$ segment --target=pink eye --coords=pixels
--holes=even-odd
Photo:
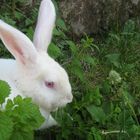
[[[45,81],[45,85],[49,88],[53,88],[54,86],[54,82],[51,82]]]

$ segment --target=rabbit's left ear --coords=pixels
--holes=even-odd
[[[16,60],[22,64],[24,64],[24,65],[28,63],[28,64],[30,63],[34,63],[37,57],[37,52],[33,44],[29,38],[24,34],[18,30],[2,21],[1,19],[0,21],[0,38],[6,47],[16,59]]]
[[[53,29],[54,27],[56,17],[55,10],[54,6],[51,0],[42,0],[39,11],[38,19],[33,40],[34,45],[38,51],[46,51],[46,50],[48,47],[51,41]]]

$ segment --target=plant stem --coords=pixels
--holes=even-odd
[[[127,132],[128,131],[122,130],[123,131],[118,130],[108,131],[104,131],[104,129],[101,133],[102,135],[115,134],[121,133],[126,134],[129,136]]]

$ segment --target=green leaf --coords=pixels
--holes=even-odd
[[[66,41],[70,48],[73,54],[74,52],[74,54],[78,51],[77,47],[73,41],[67,40],[69,41]]]
[[[106,116],[102,108],[100,107],[94,106],[96,105],[93,105],[86,107],[87,110],[90,114],[92,118],[98,122],[102,122],[100,123],[104,122]]]
[[[62,34],[62,33],[59,29],[55,28],[53,30],[53,35],[56,36],[61,36]]]
[[[80,61],[79,60],[79,59],[74,58],[72,61],[72,65],[71,63],[73,69],[74,67],[76,69],[77,68],[82,69],[82,66]]]
[[[48,51],[50,55],[54,58],[57,58],[62,55],[60,48],[53,43],[52,42],[49,46]]]
[[[6,116],[8,116],[13,123],[13,132],[10,133],[12,134],[9,134],[9,132],[6,133],[8,134],[6,135],[11,135],[10,140],[25,140],[25,139],[29,140],[33,140],[34,132],[32,131],[38,128],[39,128],[44,121],[44,119],[39,110],[39,107],[37,105],[33,104],[31,98],[23,98],[20,96],[16,96],[12,102],[12,100],[8,100],[7,103],[4,114],[5,112]],[[0,119],[1,120],[3,121],[3,119]],[[4,126],[7,127],[7,125]]]
[[[89,105],[95,103],[96,105],[100,105],[101,103],[101,99],[102,97],[99,90],[99,87],[96,87],[96,88],[90,91],[83,97],[83,101],[87,103],[84,105],[88,105],[87,104]],[[85,107],[86,107],[87,106],[85,106]]]
[[[65,31],[67,31],[67,28],[65,24],[64,20],[63,20],[59,18],[58,20],[57,18],[56,24],[58,27]]]
[[[130,20],[129,20],[125,23],[124,30],[123,32],[126,33],[133,33],[136,27],[136,25],[134,21]]]
[[[89,134],[88,140],[102,140],[100,131],[93,127],[92,127]]]
[[[10,94],[10,88],[8,84],[4,81],[0,81],[0,104],[1,104],[5,102],[5,98],[9,96],[8,95]]]
[[[81,69],[73,69],[72,73],[78,77],[78,79],[79,77],[81,81],[84,81],[84,77],[83,72]]]
[[[109,95],[111,90],[111,84],[110,86],[109,81],[105,80],[107,81],[105,81],[102,83],[102,87],[101,90],[104,95],[108,95],[107,94]]]
[[[14,106],[12,117],[16,119],[19,122],[17,123],[23,124],[20,126],[22,126],[21,130],[26,129],[26,130],[30,130],[30,131],[34,129],[37,129],[44,121],[44,119],[41,114],[39,110],[39,107],[31,102],[32,100],[29,98],[25,98],[23,99],[19,96],[17,96],[14,100],[14,104],[15,108]]]
[[[13,129],[13,125],[14,125],[11,118],[2,112],[0,112],[0,140],[9,140],[10,137],[12,133]]]
[[[71,73],[77,77],[83,82],[85,82],[84,79],[85,79],[83,70],[79,67],[78,66],[76,67],[72,67],[71,69]]]
[[[14,102],[15,104],[19,104],[23,102],[21,101],[23,101],[21,96],[18,95],[18,96],[14,98]]]
[[[32,27],[30,27],[25,31],[27,36],[31,39],[32,39],[32,38],[34,31]]]
[[[71,63],[70,67],[71,73],[81,80],[83,82],[85,82],[84,72],[80,61],[79,60],[79,59],[74,58]]]
[[[90,133],[89,132],[87,139],[88,140],[94,140],[94,136]]]
[[[115,53],[113,54],[109,54],[105,56],[110,63],[111,63],[118,68],[120,67],[120,61],[119,63],[120,55],[119,53]]]
[[[16,19],[19,20],[22,18],[23,18],[23,14],[21,12],[15,11],[14,14]]]
[[[25,21],[26,26],[29,26],[31,24],[32,26],[33,21],[30,19],[28,17]]]
[[[7,102],[5,109],[6,110],[11,110],[13,108],[14,104],[12,100],[8,99]]]
[[[85,59],[83,60],[89,64],[94,65],[92,66],[96,66],[97,63],[95,58],[87,55],[82,59]]]
[[[120,41],[120,37],[118,35],[111,33],[108,35],[112,38],[110,39],[113,39],[114,43],[116,41],[118,44]]]
[[[33,135],[34,137],[34,133],[31,131],[32,132],[28,131],[30,132],[19,131],[15,130],[13,133],[13,134],[10,138],[10,140],[32,140],[34,139]]]

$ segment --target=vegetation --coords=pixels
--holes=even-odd
[[[46,130],[42,132],[36,132],[35,137],[36,140],[50,139],[61,140],[109,140],[139,140],[140,136],[140,73],[140,29],[135,21],[130,20],[120,29],[114,30],[104,37],[104,40],[96,41],[93,38],[86,35],[80,40],[74,41],[69,35],[69,30],[58,13],[57,19],[52,42],[49,48],[49,54],[63,65],[69,74],[73,90],[74,99],[73,102],[63,109],[60,109],[56,112],[53,115],[59,123],[60,125]],[[15,26],[25,33],[32,39],[38,8],[38,3],[32,8],[27,8],[27,3],[16,0],[13,7],[11,2],[1,5],[0,12],[1,13],[0,17],[11,25]],[[0,47],[0,57],[10,57],[10,55],[1,42]],[[34,118],[37,121],[34,126],[30,129],[31,135],[33,130],[41,123],[42,119],[38,120]],[[22,97],[17,97],[14,102],[18,100],[24,104],[25,102],[31,103],[28,98],[23,101]],[[11,128],[5,128],[6,138],[8,138],[12,130]],[[13,118],[8,119],[1,114],[0,117],[5,118],[5,124]],[[28,137],[25,139],[33,139],[28,132]],[[11,125],[13,127],[12,121],[10,121]],[[27,125],[29,122],[24,121]],[[0,135],[2,132],[0,128]],[[19,118],[23,116],[18,116]]]
[[[41,124],[43,123],[44,119],[40,114],[38,106],[32,103],[30,98],[26,98],[22,99],[22,97],[18,96],[16,98],[15,97],[13,101],[8,99],[7,103],[6,105],[2,104],[5,102],[5,98],[9,96],[10,90],[9,86],[3,81],[0,81],[0,121],[0,140],[23,140],[27,139],[28,140],[32,140],[34,136],[34,130],[40,127]]]

